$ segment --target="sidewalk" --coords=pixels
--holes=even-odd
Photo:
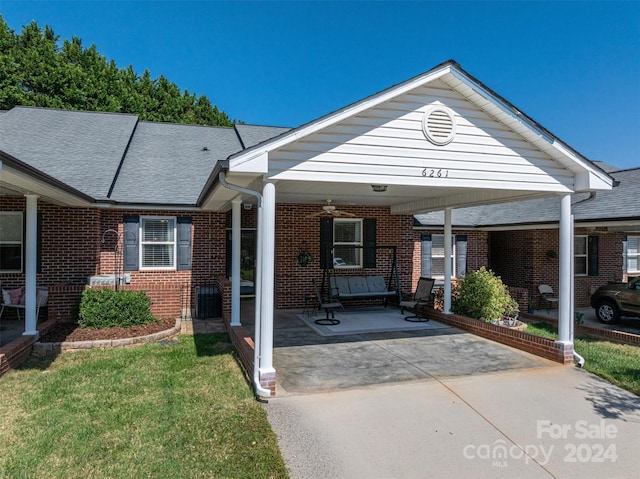
[[[447,379],[381,385],[346,391],[273,398],[266,406],[269,420],[279,439],[279,444],[293,478],[356,478],[405,479],[430,477],[447,478],[575,478],[594,477],[623,478],[636,477],[640,468],[638,445],[640,438],[640,398],[578,368],[568,366],[531,369]]]

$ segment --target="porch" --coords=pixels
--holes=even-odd
[[[272,386],[278,396],[302,394],[360,388],[379,384],[414,381],[435,381],[448,378],[553,366],[558,363],[512,347],[493,341],[433,319],[422,329],[395,331],[329,335],[323,336],[312,330],[303,320],[304,312],[300,310],[274,310],[273,359],[277,375]],[[229,326],[231,338],[238,349],[241,360],[249,374],[253,369],[254,300],[246,299],[241,302],[241,326]],[[368,315],[384,315],[396,323],[406,323],[398,308],[349,309],[341,315],[357,315],[359,320]]]

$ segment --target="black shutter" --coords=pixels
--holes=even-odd
[[[623,246],[623,273],[626,274],[628,270],[627,253],[628,241],[628,237],[624,235],[622,244]]]
[[[331,264],[331,262],[329,250],[333,245],[333,218],[320,218],[320,268],[327,268],[327,262],[329,258]],[[329,266],[331,269],[334,265],[330,264]]]
[[[125,215],[123,219],[123,271],[137,271],[139,267],[139,216],[135,215]]]
[[[588,236],[588,276],[598,276],[598,267],[599,263],[598,258],[598,236]]]
[[[363,219],[363,244],[364,248],[363,259],[363,268],[376,268],[376,220],[375,218]]]
[[[432,278],[432,234],[421,234],[421,277]]]
[[[456,276],[458,278],[464,278],[466,274],[467,264],[467,235],[456,235]]]
[[[191,246],[192,226],[192,217],[177,217],[177,270],[191,270],[192,264],[192,250]]]

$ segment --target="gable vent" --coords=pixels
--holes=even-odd
[[[453,112],[448,108],[440,106],[435,106],[427,109],[423,116],[422,125],[423,132],[428,140],[435,145],[442,146],[448,144],[454,139],[456,132],[456,125]]]

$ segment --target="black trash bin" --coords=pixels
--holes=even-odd
[[[218,287],[214,285],[210,285],[206,286],[198,286],[195,288],[196,292],[196,304],[195,315],[197,319],[221,318],[222,314],[221,295]]]

